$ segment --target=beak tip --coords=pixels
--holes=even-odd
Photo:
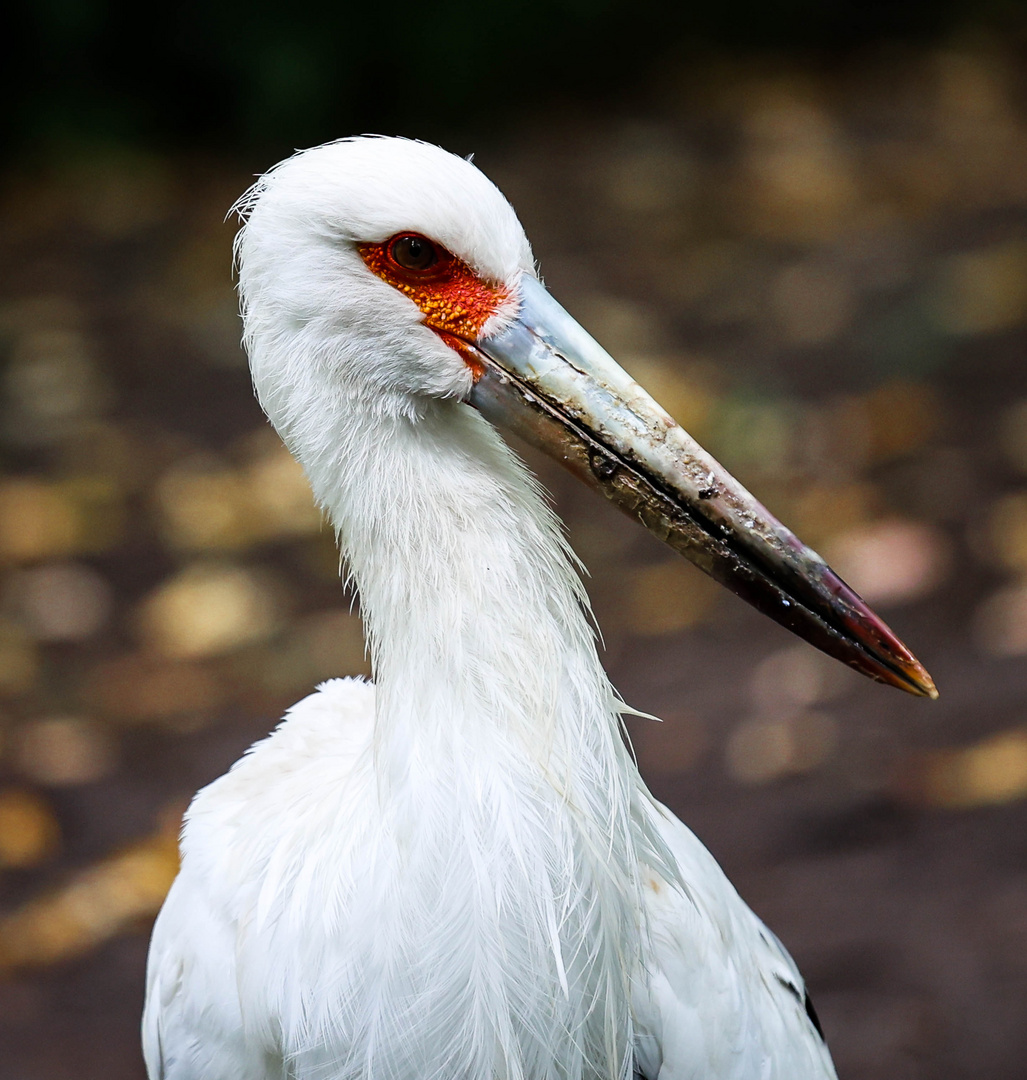
[[[915,696],[935,700],[939,699],[939,692],[932,678],[923,665],[907,652],[908,659],[904,662],[890,664],[891,669],[884,681]]]
[[[922,676],[920,680],[921,694],[931,700],[937,700],[940,695],[938,690],[932,678],[925,670],[921,668]]]

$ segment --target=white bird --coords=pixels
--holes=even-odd
[[[575,560],[537,486],[488,421],[500,419],[551,452],[701,567],[802,636],[881,681],[935,697],[929,675],[865,605],[678,427],[554,301],[538,280],[526,235],[501,192],[471,163],[425,143],[363,137],[304,151],[275,167],[241,200],[237,252],[245,340],[259,402],[305,471],[334,527],[359,596],[376,680],[333,679],[293,707],[276,730],[194,798],[183,829],[181,869],[152,932],[142,1037],[149,1080],[624,1080],[634,1072],[649,1080],[812,1080],[836,1075],[803,981],[788,953],[742,901],[702,843],[646,790],[621,736],[622,703],[601,665]]]

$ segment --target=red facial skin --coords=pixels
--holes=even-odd
[[[463,262],[439,245],[416,233],[399,233],[380,243],[357,244],[358,252],[371,271],[414,301],[423,314],[425,324],[441,337],[444,342],[460,354],[477,382],[483,370],[473,345],[488,320],[509,296],[501,285],[490,284],[482,280]],[[400,265],[393,253],[397,241],[414,239],[429,246],[435,253],[435,261],[425,269],[413,269]]]

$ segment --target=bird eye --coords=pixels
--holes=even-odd
[[[422,236],[410,234],[396,238],[390,245],[389,253],[394,262],[404,269],[416,272],[424,271],[434,266],[438,261],[438,253],[433,243]]]

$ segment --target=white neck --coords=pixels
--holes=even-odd
[[[664,863],[643,804],[647,796],[620,735],[614,695],[597,657],[583,592],[557,524],[525,471],[487,423],[467,405],[435,400],[416,417],[339,408],[334,429],[311,432],[307,445],[293,445],[338,530],[341,545],[359,590],[376,676],[376,765],[383,817],[404,851],[401,886],[417,904],[440,888],[439,875],[446,875],[453,935],[506,943],[464,975],[473,992],[453,982],[482,1048],[470,1075],[622,1078],[630,1067],[630,990],[640,937],[639,862]],[[495,1018],[525,1012],[524,997],[537,1001],[536,1023],[501,1031]]]
[[[349,457],[338,461],[333,488],[319,491],[338,529],[343,550],[356,582],[373,656],[379,699],[378,728],[382,744],[417,741],[444,751],[474,748],[474,740],[488,730],[516,741],[541,764],[547,764],[568,722],[579,736],[584,722],[604,730],[612,727],[611,690],[598,659],[584,607],[587,602],[556,523],[526,473],[492,429],[471,408],[452,402],[435,402],[415,422],[406,417],[374,418],[374,433],[349,431]],[[621,743],[613,732],[618,759]]]

